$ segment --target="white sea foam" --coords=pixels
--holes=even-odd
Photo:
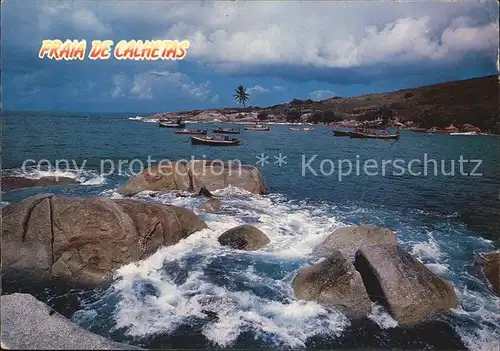
[[[207,339],[222,347],[231,346],[242,332],[251,331],[258,338],[272,339],[277,345],[286,345],[290,347],[303,347],[307,339],[314,335],[327,335],[338,336],[350,321],[339,311],[327,309],[314,302],[296,301],[289,285],[295,270],[316,243],[341,224],[323,209],[299,203],[289,202],[278,196],[249,196],[239,189],[230,187],[213,193],[222,197],[226,214],[201,214],[210,228],[193,234],[175,245],[163,248],[145,260],[122,267],[116,274],[117,280],[113,287],[122,296],[115,312],[116,329],[125,328],[128,334],[135,337],[145,337],[160,333],[170,333],[183,324],[196,319],[206,320],[201,332]],[[271,238],[271,244],[261,251],[247,252],[229,249],[220,245],[217,239],[224,230],[250,222]],[[174,193],[159,193],[154,197],[150,196],[151,192],[142,192],[135,197],[150,201],[186,207],[196,212],[205,199],[201,197],[176,197]],[[152,285],[157,293],[144,297],[136,293],[138,281]],[[283,274],[269,276],[265,268],[255,268],[254,262],[283,268]],[[166,264],[173,264],[177,267],[172,272],[164,269]],[[235,290],[233,284],[243,284],[247,288]],[[212,321],[209,317],[215,313],[218,317]],[[183,272],[184,278],[179,280],[178,273]],[[106,196],[118,196],[110,192]],[[287,264],[294,268],[286,268]]]
[[[205,269],[215,260],[227,254],[226,250],[217,244],[217,231],[204,230],[189,237],[178,244],[161,250],[144,261],[126,266],[118,271],[118,282],[114,286],[123,298],[118,304],[116,314],[116,328],[126,328],[129,335],[136,337],[142,337],[156,334],[173,332],[176,328],[192,319],[206,319],[212,314],[216,314],[217,318],[206,323],[202,330],[203,335],[212,342],[222,347],[230,346],[243,331],[254,331],[256,337],[272,335],[276,343],[295,347],[304,346],[308,336],[327,334],[339,335],[349,322],[345,316],[337,311],[328,311],[317,303],[291,300],[279,301],[247,291],[232,291],[230,287],[214,283],[206,278]],[[243,280],[257,286],[264,286],[283,291],[288,291],[289,282],[278,279],[264,278],[257,274],[252,267],[235,273]],[[166,274],[161,268],[167,262],[178,262],[188,270],[186,280],[178,285],[173,282],[173,277]],[[158,296],[138,297],[134,290],[134,285],[137,280],[146,281],[154,286]],[[182,259],[191,254],[196,252],[196,257],[200,258],[196,265],[186,267]]]
[[[78,181],[83,185],[101,185],[106,183],[107,179],[94,170],[85,170],[87,169],[79,170],[74,169],[60,170],[54,170],[46,171],[34,168],[20,169],[5,170],[4,175],[16,177],[21,177],[29,179],[39,179],[45,177],[61,177],[74,179]]]
[[[270,340],[278,347],[303,347],[309,337],[316,335],[339,336],[350,322],[341,312],[327,309],[314,302],[298,301],[294,298],[290,283],[299,268],[310,261],[312,248],[336,228],[345,224],[335,216],[331,206],[297,201],[290,201],[280,195],[249,195],[237,188],[231,187],[212,192],[221,198],[224,205],[220,214],[200,213],[199,208],[206,199],[202,197],[176,197],[174,192],[141,192],[136,198],[158,203],[171,204],[187,208],[201,215],[210,228],[194,234],[172,246],[161,249],[145,260],[122,267],[117,273],[113,288],[121,297],[113,315],[116,329],[124,328],[130,336],[141,338],[161,334],[170,334],[183,325],[201,324],[201,332],[208,340],[221,347],[231,347],[242,333],[251,332],[255,338]],[[460,303],[459,308],[441,318],[448,318],[466,346],[471,349],[490,349],[499,338],[498,301],[486,290],[474,291],[465,289],[467,279],[456,274],[464,269],[454,267],[453,255],[457,244],[450,245],[447,241],[456,236],[455,232],[432,231],[402,226],[403,230],[398,231],[398,240],[418,259],[434,272],[452,281],[456,287]],[[272,240],[263,250],[249,252],[234,250],[219,245],[217,238],[225,230],[247,222],[260,229]],[[380,306],[374,304],[369,318],[383,329],[398,327],[397,322]],[[147,294],[139,293],[141,284],[150,286],[153,292]],[[111,189],[101,195],[122,198]],[[351,213],[363,213],[363,208],[353,208]],[[484,284],[479,279],[472,284]]]
[[[465,284],[462,288],[456,289],[460,304],[459,308],[452,310],[457,317],[453,324],[455,329],[468,349],[484,351],[489,350],[498,350],[500,337],[500,298],[484,292],[485,291],[469,290]]]
[[[428,233],[429,240],[426,242],[421,242],[414,245],[411,252],[412,255],[422,260],[428,260],[439,261],[442,257],[442,253],[439,246],[438,242],[433,237],[432,233]]]
[[[372,308],[371,312],[368,316],[368,318],[375,322],[381,329],[387,329],[394,328],[398,326],[398,322],[392,318],[392,316],[383,308],[384,307],[377,304],[373,303],[372,304]]]

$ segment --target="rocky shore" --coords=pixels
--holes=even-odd
[[[126,264],[144,259],[162,247],[174,245],[196,232],[207,230],[207,225],[198,215],[185,208],[137,200],[134,196],[144,191],[157,192],[185,191],[210,197],[212,191],[230,186],[241,188],[248,194],[263,194],[269,190],[258,169],[252,166],[243,166],[240,173],[226,174],[233,168],[228,164],[216,164],[209,161],[192,161],[192,163],[174,163],[185,171],[181,175],[156,166],[134,177],[118,192],[130,198],[113,199],[101,197],[72,197],[44,194],[27,198],[3,209],[2,256],[3,276],[13,273],[22,279],[35,276],[39,279],[61,279],[69,283],[94,287],[111,281],[116,270]],[[298,270],[291,284],[296,299],[316,301],[326,307],[340,310],[352,319],[366,319],[374,302],[382,306],[401,326],[419,324],[432,317],[458,307],[459,301],[454,286],[431,271],[423,264],[399,246],[397,234],[389,229],[370,225],[362,225],[337,229],[311,251],[311,262]],[[128,348],[87,332],[57,314],[52,313],[47,306],[29,295],[12,294],[2,296],[2,339],[7,347],[71,348],[77,344],[84,348]],[[219,244],[230,250],[258,251],[270,244],[271,240],[266,233],[250,225],[242,225],[217,234]],[[484,254],[478,262],[493,291],[499,293],[499,252]],[[224,205],[224,198],[210,198],[203,206],[205,211],[217,214]],[[73,335],[70,340],[64,335]]]
[[[229,108],[158,113],[141,119],[148,121],[179,118],[192,122],[271,123],[316,123],[344,127],[384,127],[441,133],[452,132],[471,132],[495,135],[500,135],[500,125],[498,105],[498,76],[488,76],[479,78],[383,93],[372,94],[355,97],[335,97],[320,101],[294,99],[287,103],[266,107]]]

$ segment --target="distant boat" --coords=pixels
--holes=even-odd
[[[199,137],[195,136],[191,136],[191,143],[194,145],[199,145],[222,146],[235,146],[240,144],[240,141],[236,139],[231,139],[227,136],[223,137],[221,136],[217,137],[213,136]]]
[[[159,120],[158,123],[159,127],[170,128],[183,128],[185,127],[185,123],[179,118],[174,122],[175,121],[165,120]]]
[[[261,124],[256,124],[255,126],[251,127],[247,127],[243,128],[246,130],[255,131],[269,131],[270,129],[269,127]]]
[[[368,138],[376,139],[391,140],[399,140],[400,136],[399,133],[393,134],[372,134],[360,132],[349,132],[350,139],[351,138],[361,138],[359,139]]]
[[[334,136],[346,136],[346,137],[350,136],[350,132],[349,131],[339,130],[332,130]]]
[[[206,135],[208,130],[204,129],[190,130],[188,129],[180,129],[173,132],[176,134],[184,134],[201,135]]]
[[[140,116],[135,116],[137,117],[130,117],[127,119],[132,120],[136,120],[140,121],[144,118]]]
[[[218,127],[211,130],[215,133],[226,134],[240,134],[240,129],[232,128],[224,128]]]
[[[292,128],[291,126],[290,130],[295,131],[312,131],[315,129],[313,128]]]
[[[475,132],[451,132],[453,133],[449,133],[449,135],[479,135],[479,133]]]

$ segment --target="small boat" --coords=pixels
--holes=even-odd
[[[213,133],[228,134],[240,134],[240,129],[232,128],[224,128],[219,127],[212,129]]]
[[[208,130],[204,129],[190,130],[188,129],[180,129],[173,132],[176,134],[184,134],[201,135],[206,135]]]
[[[455,132],[453,133],[449,133],[449,135],[470,135],[468,136],[473,135],[478,135],[478,133],[476,132]]]
[[[307,127],[309,128],[290,128],[290,130],[295,131],[312,131],[315,129],[313,128]]]
[[[235,146],[240,144],[240,141],[236,139],[232,139],[227,136],[224,137],[220,136],[207,136],[205,137],[191,136],[191,143],[194,145],[200,145],[223,146]]]
[[[334,136],[348,136],[346,137],[350,136],[350,132],[349,131],[339,130],[332,130]]]
[[[361,138],[359,139],[368,138],[376,139],[393,140],[399,140],[400,137],[399,133],[393,134],[372,134],[360,132],[349,132],[350,139],[351,138]]]
[[[243,128],[246,130],[257,131],[269,131],[270,129],[269,127],[261,124],[256,124],[255,126],[251,127],[247,127]]]
[[[185,123],[179,118],[174,122],[175,121],[165,120],[159,120],[158,123],[159,127],[170,128],[183,128],[185,127]]]

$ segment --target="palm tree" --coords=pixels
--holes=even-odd
[[[243,106],[246,107],[245,104],[247,100],[248,102],[249,96],[249,94],[247,93],[245,88],[241,85],[236,89],[236,94],[233,95],[235,99],[238,103],[243,103]]]

